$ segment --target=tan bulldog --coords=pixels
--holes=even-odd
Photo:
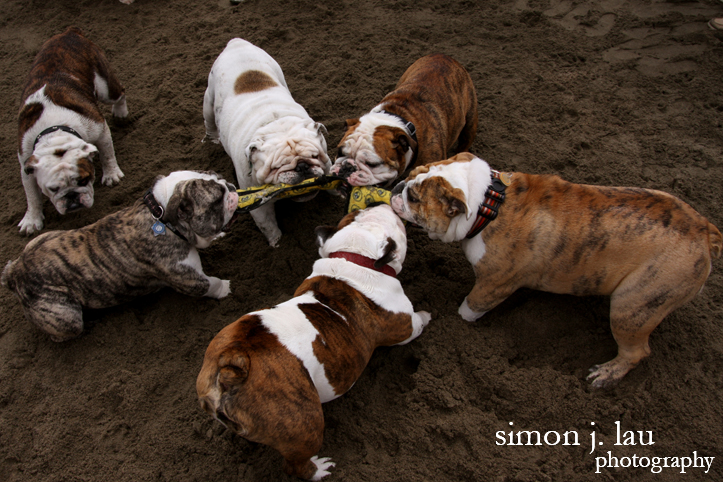
[[[58,342],[75,338],[83,332],[82,308],[98,309],[117,305],[139,296],[149,294],[168,286],[186,295],[222,298],[230,293],[229,281],[207,276],[203,271],[198,250],[210,245],[211,241],[223,235],[234,217],[238,202],[236,188],[211,172],[177,171],[165,176],[159,176],[150,190],[132,206],[105,217],[93,224],[76,230],[47,232],[30,241],[16,260],[8,262],[0,278],[1,283],[16,294],[23,306],[25,317]]]
[[[392,206],[399,216],[424,228],[431,238],[446,242],[460,241],[467,258],[474,266],[476,283],[458,311],[466,321],[474,321],[522,287],[564,294],[610,296],[610,319],[612,332],[618,345],[618,356],[606,363],[593,367],[588,377],[594,387],[606,387],[618,381],[650,353],[648,336],[666,315],[694,297],[702,288],[712,268],[711,260],[720,256],[723,243],[720,231],[687,204],[667,193],[648,189],[583,185],[566,182],[557,176],[493,172],[486,162],[467,152],[447,160],[417,168],[393,191]]]
[[[124,89],[101,49],[85,37],[79,29],[72,27],[65,32],[51,38],[42,46],[33,63],[22,96],[22,103],[18,117],[19,123],[18,157],[21,169],[21,177],[27,200],[27,212],[19,224],[21,234],[30,235],[43,228],[42,195],[47,196],[61,215],[82,208],[91,208],[94,202],[95,160],[99,153],[102,172],[102,184],[109,186],[117,184],[124,175],[117,164],[110,131],[97,101],[112,104],[112,116],[124,119],[128,113]]]
[[[378,105],[361,118],[347,120],[347,130],[338,145],[337,157],[331,170],[332,174],[348,177],[347,181],[354,186],[378,185],[388,187],[410,167],[434,162],[446,158],[456,141],[455,153],[468,150],[475,139],[478,121],[476,92],[469,74],[457,61],[443,54],[433,54],[421,58],[412,64],[402,76],[394,91],[386,95]]]
[[[407,343],[421,334],[431,317],[427,312],[415,312],[395,274],[401,271],[406,252],[406,234],[404,226],[387,204],[346,215],[336,228],[316,228],[321,259],[315,262],[312,273],[297,289],[292,299],[274,307],[245,315],[219,332],[208,347],[196,386],[202,408],[234,432],[249,440],[274,447],[284,458],[284,468],[287,474],[310,480],[318,480],[327,475],[333,463],[316,455],[322,445],[324,422],[321,404],[339,397],[351,388],[363,371],[376,347]]]

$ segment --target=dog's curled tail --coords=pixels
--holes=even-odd
[[[0,276],[0,284],[10,289],[14,291],[15,285],[14,281],[12,277],[12,269],[14,265],[15,261],[9,261],[6,265],[2,272]]]
[[[249,359],[247,355],[236,348],[232,347],[224,351],[219,358],[219,371],[218,382],[227,388],[244,382],[248,376],[249,368]]]
[[[723,237],[718,229],[712,224],[708,222],[708,237],[710,252],[711,256],[716,259],[720,257],[723,249]]]

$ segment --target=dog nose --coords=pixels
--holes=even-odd
[[[74,192],[72,192],[65,196],[66,202],[66,212],[77,210],[83,207],[80,202],[78,194]]]
[[[405,186],[405,181],[400,181],[392,190],[392,196],[401,194]]]
[[[307,163],[301,162],[299,163],[298,163],[294,171],[302,174],[306,174],[310,171],[310,167]]]
[[[340,169],[337,175],[343,178],[348,178],[352,173],[356,172],[357,169],[353,162],[347,159],[343,161]]]

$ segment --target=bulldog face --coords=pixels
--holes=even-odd
[[[469,159],[460,154],[449,160],[420,167],[413,170],[405,181],[399,183],[392,191],[391,205],[395,213],[402,218],[423,228],[432,239],[440,239],[445,242],[463,239],[473,223],[476,210],[470,206],[477,206],[483,196],[477,201],[470,199],[469,193],[479,190],[484,193],[486,186],[479,185],[477,178],[470,178],[471,170],[478,166],[473,166],[472,162],[463,162],[475,159],[486,168],[487,183],[489,183],[489,169],[486,163],[468,154]],[[484,171],[480,177],[484,178]]]
[[[324,134],[326,130],[322,124],[313,122],[304,125],[300,125],[292,119],[282,119],[270,124],[259,130],[255,137],[246,149],[246,154],[253,167],[253,174],[258,182],[262,184],[297,184],[309,178],[317,177],[329,173],[330,160],[326,152],[327,146]]]
[[[350,251],[379,261],[380,266],[386,264],[392,267],[396,273],[400,272],[406,255],[407,245],[406,231],[402,222],[389,205],[385,204],[354,212],[345,216],[336,227],[319,227],[316,231],[320,257],[327,257],[332,253],[338,251]]]
[[[82,208],[91,208],[94,201],[94,194],[93,183],[95,179],[95,172],[93,161],[97,156],[98,152],[96,147],[71,134],[62,133],[42,139],[34,151],[32,156],[26,161],[24,169],[25,174],[34,176],[43,194],[47,196],[61,215]]]
[[[390,116],[378,113],[364,115],[359,119],[347,119],[347,130],[338,146],[337,157],[331,170],[332,174],[345,177],[351,186],[361,186],[378,185],[384,187],[388,186],[402,174],[411,161],[413,153],[410,148],[411,140],[406,131],[399,127],[388,125],[392,122],[400,122],[396,119],[390,120]]]
[[[179,229],[188,239],[190,243],[198,248],[205,248],[216,238],[222,236],[235,219],[235,213],[238,206],[238,195],[235,186],[220,178],[217,174],[210,172],[205,173],[190,171],[179,171],[157,181],[153,189],[154,195],[160,204],[165,206],[165,213],[162,220],[171,224]]]

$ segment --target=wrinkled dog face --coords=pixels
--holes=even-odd
[[[399,183],[392,191],[391,205],[395,213],[402,218],[423,228],[432,239],[441,239],[448,242],[458,238],[456,231],[459,224],[467,220],[473,212],[467,204],[467,197],[463,189],[453,186],[450,180],[440,174],[441,168],[423,166],[424,170],[419,168],[412,172],[407,180]]]
[[[383,122],[389,122],[386,115],[378,114],[364,116],[360,119],[353,119],[347,120],[347,131],[338,146],[337,157],[331,170],[333,174],[345,177],[351,186],[367,186],[372,185],[389,186],[396,178],[402,174],[411,160],[410,139],[407,133],[401,128],[387,125]]]
[[[39,144],[25,164],[24,170],[26,174],[34,176],[38,185],[43,193],[49,198],[59,213],[64,214],[84,207],[88,208],[92,207],[94,200],[94,194],[93,183],[95,179],[95,170],[93,162],[98,153],[97,148],[72,135],[56,135]]]
[[[258,182],[264,184],[296,184],[310,178],[317,177],[329,173],[330,161],[326,152],[327,146],[324,134],[326,130],[322,124],[311,122],[303,127],[290,121],[283,130],[279,131],[279,122],[271,124],[275,131],[264,132],[263,128],[247,148],[247,156],[253,167],[253,174]]]
[[[205,247],[215,238],[230,227],[230,223],[235,219],[235,213],[238,206],[238,195],[235,186],[218,177],[215,173],[190,173],[195,178],[176,181],[174,177],[181,175],[189,171],[174,173],[163,180],[175,184],[172,190],[172,194],[166,204],[166,215],[164,219],[172,224],[181,228],[183,232],[190,233],[196,237],[195,241],[189,238],[192,243],[198,247]]]

